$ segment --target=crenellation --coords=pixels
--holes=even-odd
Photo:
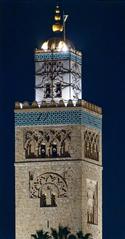
[[[56,102],[53,100],[49,101],[51,102],[42,101],[40,105],[35,101],[34,100],[31,104],[27,101],[26,101],[22,103],[17,101],[16,103],[15,101],[15,108],[16,112],[18,110],[37,108],[37,109],[44,108],[50,108],[57,107],[55,108],[65,107],[63,108],[75,107],[73,108],[78,107],[83,108],[95,113],[99,114],[100,115],[102,114],[102,110],[101,107],[99,107],[95,105],[84,100],[79,99],[78,101],[72,101],[70,98],[68,102],[66,102],[62,100],[58,101],[60,102]]]
[[[37,101],[33,101],[31,105],[31,108],[38,108],[39,107]]]

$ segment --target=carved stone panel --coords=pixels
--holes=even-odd
[[[60,175],[56,173],[51,172],[47,172],[38,176],[39,177],[34,178],[34,176],[32,172],[30,172],[29,175],[29,182],[30,198],[40,198],[40,207],[56,207],[57,205],[57,198],[60,198],[67,197],[67,192],[68,188],[66,180]]]
[[[25,156],[27,159],[34,158],[47,158],[66,157],[70,157],[71,139],[71,132],[67,130],[62,130],[29,130],[24,132],[24,144]]]
[[[87,180],[87,222],[91,224],[96,224],[97,226],[98,222],[98,183],[95,181],[88,179]]]
[[[67,74],[68,69],[65,69],[62,61],[47,61],[43,62],[37,62],[36,65],[36,89],[40,89],[43,91],[44,97],[44,98],[61,97],[62,95],[62,88],[65,87],[65,83],[63,79],[63,76],[66,72]],[[59,84],[60,82],[60,86],[59,88]]]
[[[99,134],[90,130],[86,130],[84,136],[84,153],[86,158],[92,159],[98,161],[99,161]]]

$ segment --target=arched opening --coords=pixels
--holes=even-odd
[[[25,155],[27,159],[30,158],[34,158],[38,157],[38,153],[37,142],[33,139],[31,140],[26,144],[25,149]]]
[[[57,153],[57,144],[53,143],[52,146],[52,157],[57,157],[58,156]]]
[[[46,85],[45,94],[45,98],[50,98],[51,96],[51,86],[48,82]]]
[[[57,206],[56,203],[56,199],[54,194],[52,192],[51,197],[51,205],[52,207],[56,207]]]
[[[40,207],[55,207],[57,206],[56,201],[57,196],[57,192],[55,192],[56,189],[54,185],[52,184],[45,184],[45,186],[44,184],[42,188],[41,186],[39,193],[40,197]]]
[[[58,205],[57,204],[57,198],[60,198],[67,197],[67,194],[68,186],[64,178],[60,175],[55,173],[51,173],[47,172],[47,173],[42,174],[35,179],[33,177],[33,182],[30,183],[30,197],[33,198],[42,198],[43,200],[43,195],[47,196],[46,197],[46,205],[48,206],[52,204],[54,206]],[[32,180],[31,178],[30,181]]]
[[[70,142],[68,138],[64,139],[64,140],[61,145],[61,150],[63,158],[64,157],[70,157],[70,152],[69,154],[70,150],[70,147],[69,149],[70,145]]]
[[[46,207],[46,195],[45,194],[41,194],[40,199],[40,207]]]
[[[59,81],[56,85],[56,91],[55,89],[56,94],[56,97],[62,97],[62,90],[61,83]]]
[[[46,156],[46,145],[45,144],[41,144],[40,148],[41,158],[45,158]]]

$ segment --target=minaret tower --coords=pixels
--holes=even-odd
[[[66,16],[62,17],[60,8],[57,4],[55,12],[55,22],[52,27],[54,34],[62,34],[62,38],[58,37],[51,38],[43,43],[40,49],[35,49],[35,101],[30,104],[26,101],[22,103],[16,102],[15,105],[15,189],[16,239],[31,239],[33,234],[38,230],[50,231],[53,228],[57,229],[59,225],[69,227],[72,233],[82,230],[85,234],[87,233],[91,234],[93,239],[102,239],[102,139],[102,119],[101,108],[82,99],[81,93],[82,89],[81,85],[82,79],[81,75],[82,59],[82,55],[65,36],[65,26]]]

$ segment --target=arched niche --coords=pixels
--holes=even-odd
[[[40,175],[29,182],[30,184],[30,197],[33,198],[41,198],[41,195],[48,195],[50,192],[50,195],[53,195],[53,200],[55,195],[55,198],[62,198],[67,197],[68,186],[66,180],[60,175],[56,173],[51,172],[47,172],[45,173]],[[48,197],[51,198],[51,197],[52,196]],[[50,200],[49,198],[48,200]],[[47,201],[47,198],[46,199]]]

